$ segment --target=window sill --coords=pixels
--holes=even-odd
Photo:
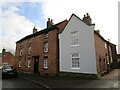
[[[71,45],[70,47],[72,48],[73,47],[79,47],[79,45]]]
[[[79,70],[81,68],[70,68],[72,69]]]
[[[44,51],[44,53],[48,53],[48,51]]]
[[[43,68],[44,70],[48,70],[48,68]]]

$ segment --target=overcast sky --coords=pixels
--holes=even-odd
[[[73,12],[75,14],[82,19],[84,15],[84,14],[89,13],[92,19],[92,22],[95,23],[95,30],[100,30],[100,34],[107,40],[110,39],[110,41],[118,46],[118,1],[120,0],[4,0],[0,2],[0,40],[2,43],[3,44],[0,43],[0,49],[1,51],[3,47],[4,48],[11,50],[15,50],[15,47],[16,43],[14,43],[27,35],[32,34],[32,30],[34,26],[40,30],[46,28],[46,22],[48,18],[54,19],[53,20],[54,24],[55,24],[62,21],[66,19],[68,20]]]

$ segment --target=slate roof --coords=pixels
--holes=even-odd
[[[36,36],[42,34],[46,32],[48,32],[55,29],[59,29],[58,28],[57,26],[65,21],[67,20],[65,20],[52,26],[48,28],[46,28],[42,30],[35,33],[29,35],[23,38],[16,42],[17,43],[28,39]]]

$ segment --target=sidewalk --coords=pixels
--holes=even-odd
[[[103,80],[116,80],[120,79],[120,69],[115,69],[113,70],[109,73],[102,77],[100,78]]]
[[[55,88],[112,88],[112,87],[116,81],[115,80],[111,81],[113,80],[103,80],[105,79],[99,80],[85,79],[68,77],[67,78],[65,77],[47,76],[46,76],[35,74],[24,74],[22,73],[18,75],[20,78],[30,81],[39,85],[43,86],[48,89]]]

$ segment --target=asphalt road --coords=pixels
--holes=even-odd
[[[6,78],[2,79],[2,88],[44,88],[42,86],[38,85],[23,79],[19,78]]]

